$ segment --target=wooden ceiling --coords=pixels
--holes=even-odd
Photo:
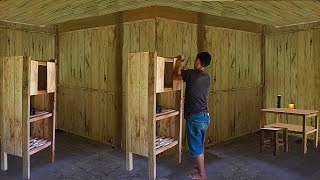
[[[7,21],[38,25],[44,25],[55,24],[71,20],[103,15],[121,11],[128,10],[155,5],[173,7],[205,13],[218,16],[221,16],[250,21],[262,24],[276,26],[285,26],[295,24],[312,22],[316,21],[320,21],[320,1],[233,1],[207,1],[157,0],[0,0],[0,21]]]

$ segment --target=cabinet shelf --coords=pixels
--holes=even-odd
[[[31,138],[29,142],[30,142],[29,149],[30,151],[30,155],[34,154],[50,146],[51,144],[52,143],[48,140],[39,138]]]
[[[177,111],[173,109],[164,109],[161,113],[157,113],[156,116],[155,120],[157,121],[160,120],[164,119],[178,115],[179,115],[179,111]]]
[[[35,115],[31,115],[30,118],[30,122],[34,122],[37,121],[47,118],[52,117],[52,113],[51,113],[44,111],[36,111]]]
[[[178,141],[173,138],[163,137],[157,137],[156,140],[155,144],[155,148],[156,154],[159,154],[177,145],[178,143]]]

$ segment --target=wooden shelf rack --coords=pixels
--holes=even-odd
[[[156,155],[163,153],[176,153],[177,163],[181,163],[182,133],[182,110],[183,100],[182,81],[172,80],[172,75],[175,63],[177,59],[171,58],[159,57],[156,52],[144,52],[142,53],[130,53],[128,57],[128,74],[126,104],[126,145],[126,158],[127,170],[131,171],[133,168],[133,154],[137,154],[148,158],[149,170],[149,179],[156,179]],[[164,107],[161,113],[156,114],[156,106],[160,106]]]
[[[0,100],[1,142],[1,170],[8,170],[7,154],[22,157],[23,161],[23,179],[30,179],[30,156],[42,150],[49,149],[49,162],[54,163],[55,145],[55,125],[56,103],[56,60],[46,61],[40,61],[32,60],[30,56],[18,56],[14,57],[0,57]],[[36,109],[35,114],[31,115],[31,109]]]

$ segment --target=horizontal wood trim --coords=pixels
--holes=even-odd
[[[204,26],[209,26],[220,27],[225,28],[238,30],[251,32],[258,33],[262,33],[263,25],[261,24],[256,23],[244,20],[239,20],[231,18],[218,16],[211,15],[200,13],[199,14],[200,18],[203,25]]]
[[[122,12],[123,18],[123,22],[139,21],[140,20],[156,18],[157,16],[157,11],[155,6],[149,6],[151,7],[146,7],[130,10]]]
[[[261,33],[263,25],[256,23],[248,21],[218,16],[210,15],[193,11],[184,10],[176,8],[160,6],[151,6],[125,11],[121,12],[123,17],[123,23],[143,20],[150,19],[162,18],[195,24],[199,24],[200,19],[201,21],[201,25],[206,26],[212,26],[245,31],[257,33]],[[68,21],[63,23],[58,24],[58,31],[59,33],[78,30],[111,25],[116,25],[117,19],[120,13],[114,13],[107,15],[92,17],[81,19]]]
[[[117,18],[119,15],[119,13],[112,13],[114,14],[109,14],[101,16],[92,17],[75,20],[73,20],[58,24],[58,33],[60,33],[78,30],[92,28],[105,26],[116,25],[117,19]]]
[[[271,34],[287,33],[292,32],[300,31],[304,31],[312,29],[320,29],[320,20],[319,22],[315,22],[306,24],[302,24],[290,26],[280,27],[267,26],[266,29],[266,35]]]
[[[35,26],[23,24],[15,23],[14,22],[0,21],[0,28],[5,28],[15,30],[23,30],[31,32],[45,33],[52,34],[56,34],[56,27],[52,25],[48,25],[44,27]]]
[[[155,9],[157,13],[157,17],[169,19],[176,20],[189,23],[198,24],[198,12],[185,10],[180,9],[176,8],[159,6],[156,6]]]

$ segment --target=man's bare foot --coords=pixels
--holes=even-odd
[[[206,179],[206,175],[202,175],[197,172],[198,173],[190,173],[187,175],[193,179],[198,180],[205,180]]]
[[[196,165],[194,165],[193,168],[194,170],[199,171],[199,167]]]

